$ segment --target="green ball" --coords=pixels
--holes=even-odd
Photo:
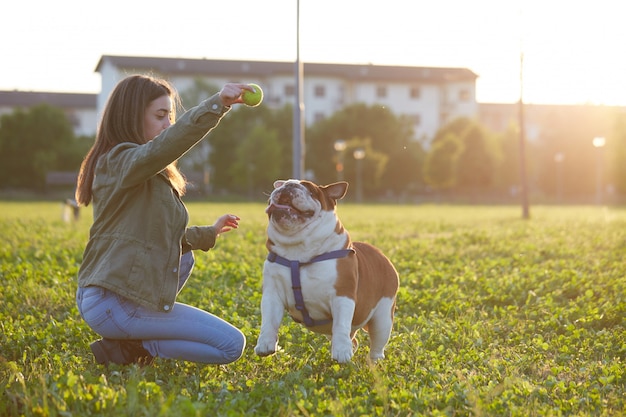
[[[254,92],[248,90],[244,90],[242,97],[243,102],[247,105],[252,107],[257,106],[262,102],[263,98],[263,92],[260,86],[256,84],[249,84],[249,86],[253,88]]]

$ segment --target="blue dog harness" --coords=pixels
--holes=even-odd
[[[322,261],[341,258],[345,257],[352,253],[355,253],[355,249],[349,248],[329,252],[319,255],[306,262],[293,261],[282,257],[271,251],[266,258],[270,262],[275,262],[291,269],[291,276],[292,288],[295,300],[295,308],[302,313],[304,324],[308,327],[318,326],[331,323],[333,319],[329,319],[314,321],[309,315],[304,303],[300,278],[300,267],[310,264]]]

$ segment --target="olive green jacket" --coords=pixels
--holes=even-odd
[[[78,286],[98,285],[154,310],[168,312],[173,308],[178,288],[178,271],[181,253],[197,249],[207,251],[215,245],[216,231],[212,226],[188,227],[188,211],[179,196],[162,172],[168,165],[179,158],[199,141],[216,125],[229,108],[222,105],[219,96],[215,95],[183,114],[176,122],[147,144],[121,143],[99,158],[97,163],[93,185],[93,213],[94,219],[78,276]]]

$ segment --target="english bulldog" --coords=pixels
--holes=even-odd
[[[285,309],[294,320],[303,324],[314,332],[325,334],[331,339],[332,358],[340,363],[350,362],[357,345],[355,333],[362,328],[370,335],[370,358],[374,361],[384,358],[384,349],[389,339],[392,328],[399,277],[391,261],[376,247],[362,242],[352,242],[349,234],[340,221],[336,212],[337,201],[345,196],[348,188],[347,181],[321,186],[309,181],[292,179],[275,181],[266,210],[269,219],[266,247],[270,253],[264,263],[261,308],[262,317],[260,333],[254,352],[260,356],[267,356],[275,353],[278,347],[278,331]]]

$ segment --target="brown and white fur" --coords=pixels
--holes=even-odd
[[[399,285],[398,274],[390,260],[371,244],[351,241],[349,234],[338,218],[336,212],[337,201],[346,195],[348,182],[339,182],[321,187],[307,180],[276,180],[266,211],[269,216],[267,250],[287,259],[306,263],[318,255],[335,250],[352,248],[356,251],[343,258],[322,261],[301,266],[300,273],[304,302],[311,318],[315,320],[332,319],[332,323],[310,327],[312,331],[328,335],[331,340],[332,358],[340,363],[349,362],[353,355],[353,343],[356,348],[355,334],[360,327],[369,332],[370,340],[370,358],[375,361],[384,357],[384,349],[389,339],[393,322],[396,295]],[[285,308],[296,321],[302,322],[304,316],[295,307],[290,268],[267,260],[264,264],[261,310],[262,316],[261,330],[255,350],[256,355],[265,356],[275,353],[278,347],[278,332]]]

